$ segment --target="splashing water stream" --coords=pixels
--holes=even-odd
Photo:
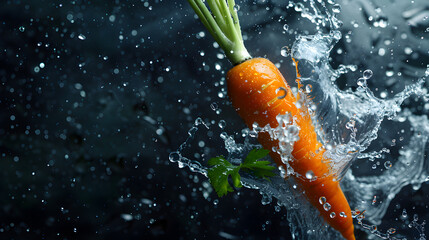
[[[402,188],[411,184],[414,190],[419,189],[422,183],[429,180],[428,140],[429,136],[429,117],[415,115],[410,110],[400,108],[404,101],[412,96],[420,97],[426,100],[427,96],[423,86],[427,78],[428,73],[390,99],[378,99],[367,86],[367,81],[372,81],[372,70],[366,70],[358,81],[356,90],[340,90],[335,84],[336,79],[350,71],[355,71],[358,67],[340,65],[339,69],[333,69],[329,62],[330,53],[334,46],[341,38],[340,28],[343,23],[335,17],[341,8],[332,2],[309,1],[310,8],[300,3],[289,2],[288,8],[292,8],[316,25],[318,32],[314,35],[297,36],[290,54],[298,63],[298,69],[301,76],[299,80],[303,87],[296,92],[301,96],[298,104],[305,105],[309,110],[315,124],[319,139],[326,149],[325,158],[330,160],[333,174],[340,180],[352,209],[360,209],[352,213],[359,226],[370,234],[385,239],[400,239],[401,235],[393,227],[385,233],[377,229],[391,202]],[[279,167],[279,174],[269,182],[254,178],[245,174],[241,179],[243,186],[259,190],[263,197],[263,204],[270,203],[272,198],[277,199],[278,206],[284,206],[287,210],[287,216],[293,237],[299,239],[337,239],[341,238],[337,232],[325,226],[322,219],[297,188],[293,178],[283,178],[296,174],[290,166],[285,169]],[[268,132],[272,138],[280,140],[278,148],[270,150],[279,152],[286,165],[290,157],[294,142],[298,140],[299,129],[288,113],[277,117],[279,126],[275,128],[254,125],[254,130],[243,129],[244,143],[237,143],[232,136],[223,131],[220,135],[228,153],[227,160],[238,164],[246,153],[258,145],[253,143],[259,132]],[[412,136],[399,152],[399,158],[393,158],[388,147],[365,153],[373,141],[377,139],[381,129],[382,123],[386,119],[394,123],[398,130],[406,126]],[[198,118],[189,132],[189,136],[176,152],[170,153],[170,161],[179,163],[179,167],[187,166],[190,170],[207,176],[207,170],[201,163],[183,156],[183,151],[194,138],[200,128],[214,128]],[[370,176],[357,173],[350,167],[363,161],[373,161],[380,158],[385,158],[384,171],[380,174]],[[418,231],[420,239],[426,239],[424,232],[424,220],[420,225],[416,216],[409,224]],[[325,28],[330,28],[326,34],[321,31]],[[307,178],[312,176],[297,176]]]

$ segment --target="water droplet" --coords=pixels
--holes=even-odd
[[[280,88],[276,89],[276,93],[277,95],[280,91],[282,95],[277,97],[278,99],[282,99],[286,97],[287,95],[287,89],[286,89],[283,87],[278,87]]]
[[[321,204],[325,204],[326,202],[326,197],[323,196],[319,198],[319,203]]]
[[[373,74],[372,70],[368,69],[369,70],[365,70],[363,73],[363,78],[368,79],[370,79],[373,75]]]
[[[414,51],[409,47],[405,47],[404,50],[405,54],[409,55]]]
[[[180,160],[181,158],[180,154],[178,153],[180,152],[172,152],[171,154],[170,152],[169,159],[171,162],[176,162]]]
[[[339,4],[335,4],[332,8],[332,11],[335,13],[340,13],[341,9],[341,6]]]
[[[257,132],[261,131],[262,130],[260,126],[259,128],[259,124],[256,122],[255,121],[252,125],[253,130]]]
[[[262,194],[262,198],[261,201],[262,205],[267,205],[271,203],[272,199],[272,198],[271,196],[266,194]]]
[[[226,125],[226,121],[224,120],[220,120],[218,124],[218,125],[220,129],[224,129]]]
[[[314,175],[313,171],[309,170],[310,171],[307,171],[305,175],[307,179],[311,179],[315,176]]]
[[[361,87],[365,86],[366,84],[366,79],[364,78],[359,78],[357,81],[357,85]]]
[[[218,198],[217,200],[216,198],[213,202],[214,205],[217,205],[219,202]]]
[[[217,103],[214,102],[210,104],[210,108],[215,111],[219,108],[218,107]]]
[[[295,138],[299,138],[298,132],[299,134],[299,128],[296,126],[292,125],[288,127],[288,132],[291,137],[295,137],[290,139],[294,141],[299,140]]]
[[[349,130],[354,128],[355,126],[355,121],[354,120],[350,120],[350,121],[346,123],[346,128],[349,129]]]
[[[323,206],[323,207],[325,211],[329,211],[331,209],[331,205],[329,203],[325,203]]]
[[[198,128],[196,127],[191,127],[193,128],[189,129],[188,133],[189,137],[190,135],[191,137],[195,135],[195,134],[198,130]]]
[[[287,31],[288,31],[289,28],[288,24],[284,24],[283,27],[284,30]]]
[[[126,221],[131,221],[133,218],[134,217],[130,214],[121,214],[121,218],[125,220]]]
[[[330,218],[335,218],[336,214],[335,212],[331,212],[330,214]]]
[[[87,39],[85,38],[87,37],[82,34],[79,34],[78,37],[78,39],[83,40]]]
[[[393,234],[397,231],[396,230],[395,228],[391,228],[387,230],[387,233],[389,234]]]
[[[304,7],[305,6],[301,3],[297,3],[294,8],[295,10],[295,11],[299,12],[303,11]]]
[[[372,225],[371,228],[371,233],[375,233],[377,230],[377,226],[376,225]]]
[[[282,47],[280,52],[283,57],[288,57],[289,55],[289,48],[285,46],[283,47]]]
[[[185,166],[186,165],[182,162],[178,162],[178,167],[180,168],[184,168]]]
[[[407,212],[406,209],[403,209],[401,217],[403,218],[407,218],[408,214],[407,216]]]
[[[393,166],[391,162],[390,161],[386,161],[384,164],[384,167],[387,169],[389,169]]]
[[[24,32],[25,31],[25,27],[24,26],[20,26],[19,29],[19,31]]]
[[[339,216],[344,218],[348,216],[344,213],[346,212],[340,212]]]
[[[307,93],[311,93],[312,89],[312,85],[311,84],[307,84],[305,89]]]

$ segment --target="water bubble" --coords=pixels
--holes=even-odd
[[[307,179],[311,179],[315,176],[314,175],[313,171],[309,170],[310,171],[307,171],[305,175]]]
[[[218,104],[215,102],[214,102],[210,104],[210,108],[214,111],[216,111],[218,108]]]
[[[181,158],[181,157],[179,152],[172,152],[171,154],[170,152],[169,159],[171,162],[178,162]]]
[[[24,32],[25,31],[25,27],[24,26],[20,26],[19,29],[20,32]]]
[[[226,124],[226,121],[224,120],[220,120],[218,124],[219,128],[221,129],[225,128]]]
[[[335,218],[336,214],[335,212],[331,212],[330,214],[330,218]]]
[[[287,89],[286,89],[283,87],[278,87],[280,88],[276,89],[276,94],[280,92],[281,92],[282,95],[277,97],[278,99],[282,99],[286,97],[287,95]]]
[[[319,198],[319,203],[321,204],[325,204],[326,202],[326,197],[323,196]]]
[[[305,88],[305,89],[307,93],[311,93],[312,89],[312,85],[311,84],[307,84]]]
[[[391,162],[390,161],[386,161],[384,164],[384,167],[387,169],[391,168],[393,166]]]
[[[290,52],[288,47],[284,46],[285,47],[282,47],[280,52],[283,57],[288,57],[289,56],[289,52]]]
[[[188,135],[190,136],[194,136],[195,134],[198,130],[198,128],[197,127],[193,127],[188,131]]]
[[[304,7],[305,6],[301,3],[297,3],[294,8],[295,11],[299,12],[303,11]]]
[[[396,229],[394,228],[389,228],[387,231],[388,234],[394,234],[396,231]]]
[[[331,209],[331,205],[329,203],[325,203],[323,206],[323,207],[325,211],[329,211]]]
[[[288,24],[284,24],[283,27],[284,30],[287,31],[288,31],[289,28]]]
[[[216,198],[213,202],[214,205],[217,205],[219,202],[218,198],[217,200]]]
[[[368,79],[370,79],[373,75],[373,74],[372,70],[368,69],[364,71],[363,74],[363,78]]]
[[[375,233],[377,230],[377,226],[376,225],[372,225],[370,231],[372,232],[370,233]]]

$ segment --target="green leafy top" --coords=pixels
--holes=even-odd
[[[244,45],[236,7],[235,6],[235,0],[187,0],[204,25],[224,51],[229,60],[235,65],[251,58],[251,57]],[[208,8],[206,5],[204,2],[207,2]]]
[[[258,161],[268,155],[269,150],[263,149],[252,149],[249,153],[244,161],[239,165],[234,165],[225,159],[224,156],[220,156],[212,158],[208,161],[208,165],[212,167],[207,170],[208,177],[210,182],[220,198],[225,195],[229,192],[233,192],[233,188],[228,182],[228,177],[231,176],[234,187],[238,188],[242,187],[241,180],[239,173],[240,170],[247,172],[257,177],[262,178],[269,180],[268,178],[276,175],[274,172],[275,167],[268,164],[272,163],[269,161]]]

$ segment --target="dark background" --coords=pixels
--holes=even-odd
[[[226,90],[221,81],[230,65],[213,46],[213,41],[206,31],[202,37],[203,26],[196,20],[186,1],[63,1],[3,1],[0,14],[0,239],[284,239],[291,239],[284,211],[274,212],[275,201],[267,206],[261,204],[259,192],[245,189],[218,200],[205,178],[168,161],[168,154],[176,149],[187,138],[187,131],[198,116],[209,122],[224,119],[227,123],[226,131],[231,133],[245,127],[225,98],[217,94]],[[359,70],[342,77],[338,83],[341,88],[354,87],[363,70],[371,68],[377,81],[368,82],[377,96],[384,90],[390,96],[423,74],[429,58],[429,33],[425,31],[429,24],[427,20],[415,20],[402,12],[414,8],[424,14],[429,8],[427,1],[348,1],[342,3],[343,38],[333,51],[332,64],[356,64]],[[287,3],[282,1],[240,2],[241,22],[247,47],[253,56],[264,56],[277,63],[287,79],[295,78],[291,60],[280,55],[281,46],[291,46],[296,35],[314,33],[314,25],[286,7]],[[203,149],[195,148],[195,152],[202,151],[209,157],[224,152],[220,139],[214,139]],[[405,104],[418,114],[428,114],[423,104],[409,101]],[[373,26],[381,18],[390,23],[384,28]],[[387,78],[388,71],[401,72],[401,77]],[[220,112],[216,113],[210,106],[215,102]],[[286,22],[289,26],[288,33],[282,29]],[[410,187],[403,195],[414,194]],[[379,54],[382,47],[388,54]],[[387,46],[386,40],[396,39]],[[405,47],[413,48],[411,54]]]

